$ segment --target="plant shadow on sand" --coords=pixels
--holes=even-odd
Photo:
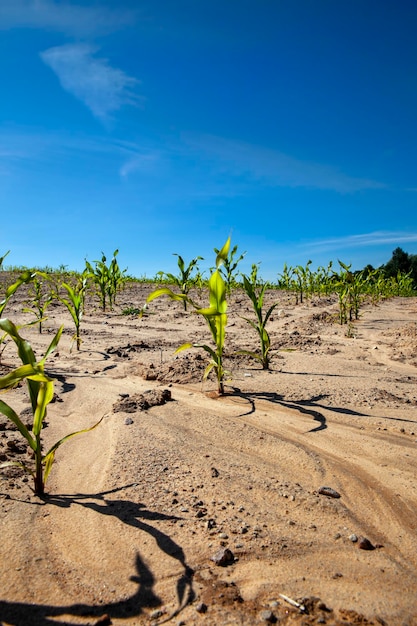
[[[195,597],[192,583],[194,572],[187,564],[183,549],[167,535],[147,522],[162,520],[180,520],[178,517],[147,510],[143,504],[127,500],[116,500],[105,497],[133,486],[134,483],[97,494],[69,494],[48,496],[44,498],[43,506],[52,505],[65,508],[76,505],[90,509],[100,514],[114,517],[126,524],[145,532],[153,537],[161,551],[178,561],[182,570],[176,582],[176,591],[178,603],[177,609],[158,623],[162,623],[178,615]],[[161,606],[162,601],[154,592],[155,579],[152,572],[136,552],[135,563],[136,574],[130,577],[131,581],[138,584],[138,590],[128,598],[117,602],[97,605],[79,603],[67,606],[37,605],[28,603],[0,601],[0,623],[4,622],[13,626],[51,626],[58,623],[65,626],[74,626],[74,622],[61,620],[57,622],[53,618],[61,616],[73,616],[97,619],[107,614],[110,623],[111,618],[132,618],[141,615],[144,607],[153,608]]]
[[[278,404],[283,407],[296,410],[301,413],[311,416],[313,420],[319,422],[318,426],[307,431],[309,434],[327,429],[327,422],[326,417],[316,408],[322,408],[339,413],[349,414],[362,417],[366,417],[367,415],[350,409],[328,406],[323,407],[318,402],[327,396],[323,394],[315,396],[307,400],[291,401],[285,401],[282,395],[272,392],[243,392],[237,388],[233,388],[233,392],[230,396],[238,397],[246,401],[249,405],[249,410],[240,416],[250,415],[256,411],[256,400],[266,401]]]

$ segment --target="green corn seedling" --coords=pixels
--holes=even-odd
[[[7,288],[4,298],[0,302],[0,316],[1,316],[6,306],[10,299],[21,285],[28,283],[34,279],[36,273],[29,270],[25,270],[14,283]]]
[[[238,258],[236,258],[238,247],[236,244],[231,251],[230,249],[222,263],[223,265],[220,272],[223,276],[226,286],[227,293],[230,295],[232,287],[236,284],[236,277],[238,264],[245,258],[246,252],[242,253]],[[218,256],[221,251],[214,247],[214,251]]]
[[[20,286],[33,280],[35,273],[30,271],[24,271],[15,282],[7,288],[4,298],[0,302],[0,317],[2,316],[4,309],[11,298]],[[7,333],[2,334],[4,335],[0,335],[0,347],[3,346],[0,350],[0,361],[1,363],[1,358],[6,345],[5,339],[7,335]]]
[[[88,275],[85,271],[79,278],[77,284],[74,286],[66,282],[61,283],[61,287],[65,290],[66,294],[65,296],[61,296],[57,290],[56,296],[67,308],[73,320],[75,327],[75,331],[74,340],[76,343],[77,350],[80,350],[81,344],[80,327],[84,310],[85,296],[88,279]]]
[[[293,278],[294,274],[294,268],[290,267],[284,262],[283,272],[278,275],[278,288],[287,291],[285,292],[290,292],[295,291],[295,283]]]
[[[297,295],[297,299],[296,304],[298,304],[298,295],[300,304],[302,305],[304,296],[308,294],[309,276],[311,273],[309,265],[313,262],[310,259],[304,267],[300,265],[294,268],[293,271],[296,277],[295,282],[295,286]]]
[[[200,343],[185,343],[176,350],[176,353],[192,347],[202,348],[211,356],[210,361],[206,368],[203,377],[204,381],[213,369],[216,373],[219,394],[224,394],[224,380],[226,372],[223,366],[223,356],[225,340],[227,320],[227,315],[226,284],[219,269],[228,257],[230,245],[230,236],[223,247],[217,252],[216,263],[216,268],[211,275],[208,283],[209,295],[209,308],[203,308],[198,305],[186,294],[180,294],[176,293],[167,287],[157,289],[150,294],[147,299],[147,304],[155,299],[164,295],[175,301],[179,301],[184,302],[184,300],[194,308],[195,313],[202,315],[209,327],[215,347]]]
[[[35,278],[34,276],[32,288],[29,292],[31,299],[29,303],[31,306],[23,309],[23,312],[31,313],[36,316],[36,322],[38,323],[39,333],[42,334],[42,324],[45,319],[45,313],[47,308],[54,298],[53,294],[50,289],[47,293],[43,289],[43,284],[41,280],[39,280],[38,276],[47,280],[49,280],[48,275],[37,271]]]
[[[364,286],[366,282],[363,277],[363,271],[356,273],[351,271],[351,265],[347,265],[338,260],[341,269],[335,283],[335,287],[339,300],[339,320],[341,325],[353,321],[353,317],[357,320],[359,317],[359,310],[360,306],[363,301],[365,291]]]
[[[177,262],[179,270],[179,274],[175,275],[171,273],[159,272],[161,279],[177,286],[183,296],[187,296],[191,288],[197,285],[197,280],[200,275],[198,271],[193,278],[192,273],[195,268],[197,269],[198,261],[203,259],[203,257],[198,256],[191,260],[186,267],[183,257],[176,253],[173,254],[178,257]],[[182,299],[184,310],[187,310],[187,298]]]
[[[264,297],[267,285],[266,283],[261,286],[257,294],[257,286],[258,282],[256,266],[252,266],[251,278],[243,274],[242,276],[244,289],[247,295],[250,299],[257,319],[256,322],[248,318],[242,317],[257,331],[260,341],[260,354],[255,352],[247,351],[239,351],[240,354],[246,354],[260,361],[263,369],[268,370],[270,363],[270,355],[271,343],[269,334],[266,329],[267,322],[278,303],[273,304],[268,310],[264,317],[263,312],[263,305]]]
[[[63,330],[63,325],[57,332],[41,360],[37,362],[30,344],[20,336],[17,328],[9,319],[0,319],[0,329],[9,335],[16,345],[22,365],[0,378],[0,390],[9,390],[13,388],[20,382],[26,380],[33,416],[32,433],[9,404],[0,399],[0,412],[13,422],[32,450],[34,458],[34,469],[19,461],[8,461],[1,464],[2,468],[16,466],[21,468],[32,476],[34,481],[34,491],[36,495],[43,496],[45,492],[45,485],[53,465],[56,451],[64,442],[78,434],[89,431],[96,427],[101,421],[89,428],[71,433],[58,441],[43,455],[42,450],[42,431],[48,405],[52,400],[54,391],[53,380],[45,374],[44,367],[45,362],[50,353],[56,348]]]
[[[10,250],[8,251],[2,256],[0,256],[0,272],[3,268],[3,266],[4,260],[10,252]]]
[[[95,265],[94,268],[86,259],[86,271],[97,286],[100,304],[104,313],[106,311],[107,303],[111,311],[116,301],[117,294],[126,280],[126,269],[122,271],[119,266],[117,260],[118,250],[114,250],[112,261],[107,266],[107,258],[103,252],[101,261],[94,261]]]

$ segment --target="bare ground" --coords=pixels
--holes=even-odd
[[[274,350],[271,371],[262,371],[257,361],[234,354],[240,349],[257,349],[256,335],[240,315],[251,315],[244,294],[234,293],[230,306],[226,366],[232,372],[225,396],[216,397],[214,381],[201,382],[208,355],[198,348],[173,356],[174,349],[185,341],[210,341],[204,321],[165,299],[154,301],[146,318],[121,315],[126,307],[141,307],[152,286],[131,283],[120,296],[115,311],[103,314],[91,299],[83,321],[81,351],[70,350],[73,331],[69,314],[59,306],[51,306],[42,336],[35,327],[22,330],[40,357],[61,322],[66,328],[57,353],[48,358],[47,372],[56,379],[56,401],[50,405],[44,437],[47,445],[71,431],[88,426],[105,416],[99,427],[66,443],[59,449],[44,501],[32,495],[30,480],[17,469],[2,470],[0,481],[1,564],[0,623],[6,625],[96,624],[133,625],[160,623],[215,625],[232,624],[380,624],[408,626],[417,625],[417,473],[417,299],[394,299],[363,307],[360,319],[348,328],[337,323],[337,304],[330,298],[295,306],[292,298],[279,292],[268,293],[268,303],[280,300],[269,327]],[[29,458],[19,434],[0,417],[0,459]],[[25,387],[11,391],[5,399],[29,420]],[[15,322],[29,321],[20,298],[4,312]],[[2,354],[3,373],[18,362],[10,342]],[[223,567],[212,560],[224,547],[229,560]],[[337,498],[319,492],[327,486],[341,495]]]

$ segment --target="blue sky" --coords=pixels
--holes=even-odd
[[[359,269],[370,263],[376,267],[389,260],[395,247],[417,254],[417,4],[412,0],[218,0],[0,0],[0,202],[2,218],[0,255],[10,249],[7,264],[83,268],[85,258],[92,261],[119,248],[119,264],[138,277],[176,269],[175,251],[188,260],[198,255],[205,257],[204,268],[213,265],[213,248],[222,246],[229,233],[241,252],[248,252],[240,269],[248,272],[252,263],[261,262],[260,275],[273,281],[284,265],[303,265],[311,258],[314,267],[339,259]]]

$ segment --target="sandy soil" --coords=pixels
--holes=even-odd
[[[230,305],[226,364],[232,373],[225,397],[216,398],[214,381],[201,382],[207,354],[198,348],[173,356],[174,349],[185,341],[210,340],[203,320],[165,299],[155,301],[144,319],[121,314],[128,307],[141,307],[152,286],[131,283],[120,296],[115,311],[103,314],[91,297],[83,321],[81,351],[70,351],[73,329],[69,315],[61,306],[51,305],[42,336],[35,327],[22,330],[40,357],[61,322],[66,326],[58,351],[47,361],[47,371],[55,379],[56,401],[49,406],[46,446],[71,431],[88,426],[105,416],[95,431],[76,437],[59,449],[44,501],[32,495],[30,480],[14,468],[0,472],[1,565],[0,620],[1,625],[94,624],[205,624],[380,624],[409,626],[417,624],[417,453],[417,299],[394,299],[363,307],[360,320],[350,328],[336,324],[337,302],[323,299],[296,306],[291,295],[269,292],[268,303],[280,300],[269,327],[274,349],[271,371],[262,371],[256,361],[234,354],[240,349],[257,349],[256,335],[240,315],[250,316],[247,297],[235,292]],[[29,457],[18,433],[0,417],[0,460]],[[25,387],[10,391],[6,400],[30,422]],[[32,318],[21,312],[23,293],[4,312],[17,324]],[[17,362],[13,344],[7,344],[2,356],[2,373]],[[228,562],[221,567],[214,559],[222,548]],[[320,493],[322,486],[338,491],[339,499]],[[282,595],[301,604],[296,608]]]

